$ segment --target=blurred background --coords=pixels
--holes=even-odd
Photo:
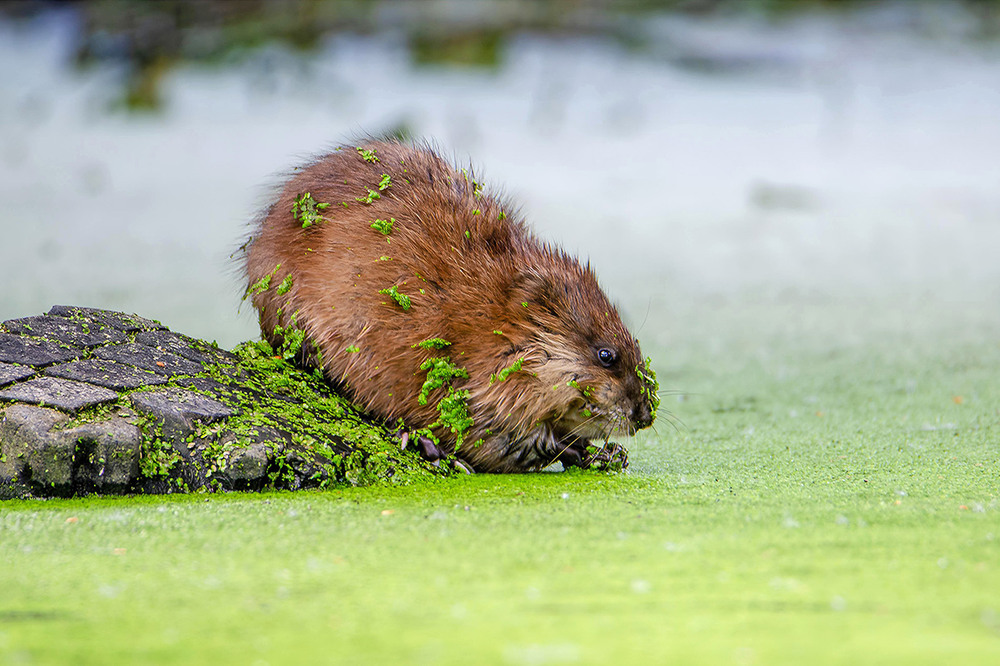
[[[706,303],[884,303],[868,310],[879,316],[899,303],[926,304],[931,316],[948,303],[1000,312],[1000,2],[884,2],[519,0],[95,1],[85,2],[3,2],[0,12],[0,320],[43,312],[56,303],[130,310],[228,347],[258,334],[252,312],[238,310],[242,286],[230,257],[282,173],[308,156],[363,133],[431,139],[456,162],[477,165],[490,184],[514,196],[538,232],[593,263],[605,286],[637,328],[683,329],[682,316]]]

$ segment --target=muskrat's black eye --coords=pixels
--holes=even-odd
[[[606,367],[610,367],[617,359],[617,354],[613,349],[605,348],[600,348],[597,353],[599,361]]]

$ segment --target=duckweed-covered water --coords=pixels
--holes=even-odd
[[[520,200],[541,235],[588,257],[632,321],[665,389],[656,428],[628,441],[632,465],[626,474],[557,473],[461,477],[404,488],[345,489],[295,494],[4,503],[0,516],[0,663],[425,663],[429,664],[786,663],[994,664],[1000,659],[1000,447],[1000,188],[1000,52],[956,5],[898,3],[838,13],[778,17],[645,15],[622,32],[520,32],[507,37],[495,68],[422,65],[396,30],[325,36],[312,56],[270,46],[226,66],[179,65],[164,75],[159,112],[115,111],[121,73],[107,63],[79,72],[67,66],[67,36],[77,29],[73,12],[48,13],[25,23],[0,22],[0,258],[7,277],[0,299],[2,318],[38,313],[56,301],[135,311],[228,346],[255,333],[250,313],[235,314],[240,286],[225,262],[276,172],[353,132],[407,127],[463,161],[471,159]]]

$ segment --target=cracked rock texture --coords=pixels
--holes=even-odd
[[[407,475],[443,473],[411,454],[400,452],[382,426],[370,422],[315,376],[290,367],[267,350],[247,343],[241,356],[173,332],[158,322],[123,313],[58,305],[45,314],[0,323],[0,499],[97,493],[180,492],[194,490],[300,488],[338,483],[401,482]],[[279,384],[268,381],[280,375]]]

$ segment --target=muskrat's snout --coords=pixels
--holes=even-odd
[[[649,365],[650,359],[648,359],[636,366],[636,372],[637,384],[632,384],[631,389],[633,398],[632,403],[633,407],[630,415],[633,432],[649,427],[655,420],[660,401],[659,396],[659,385],[656,379],[656,374]]]
[[[635,406],[632,411],[631,418],[636,430],[640,430],[651,426],[654,420],[652,406],[648,399],[641,399]]]

